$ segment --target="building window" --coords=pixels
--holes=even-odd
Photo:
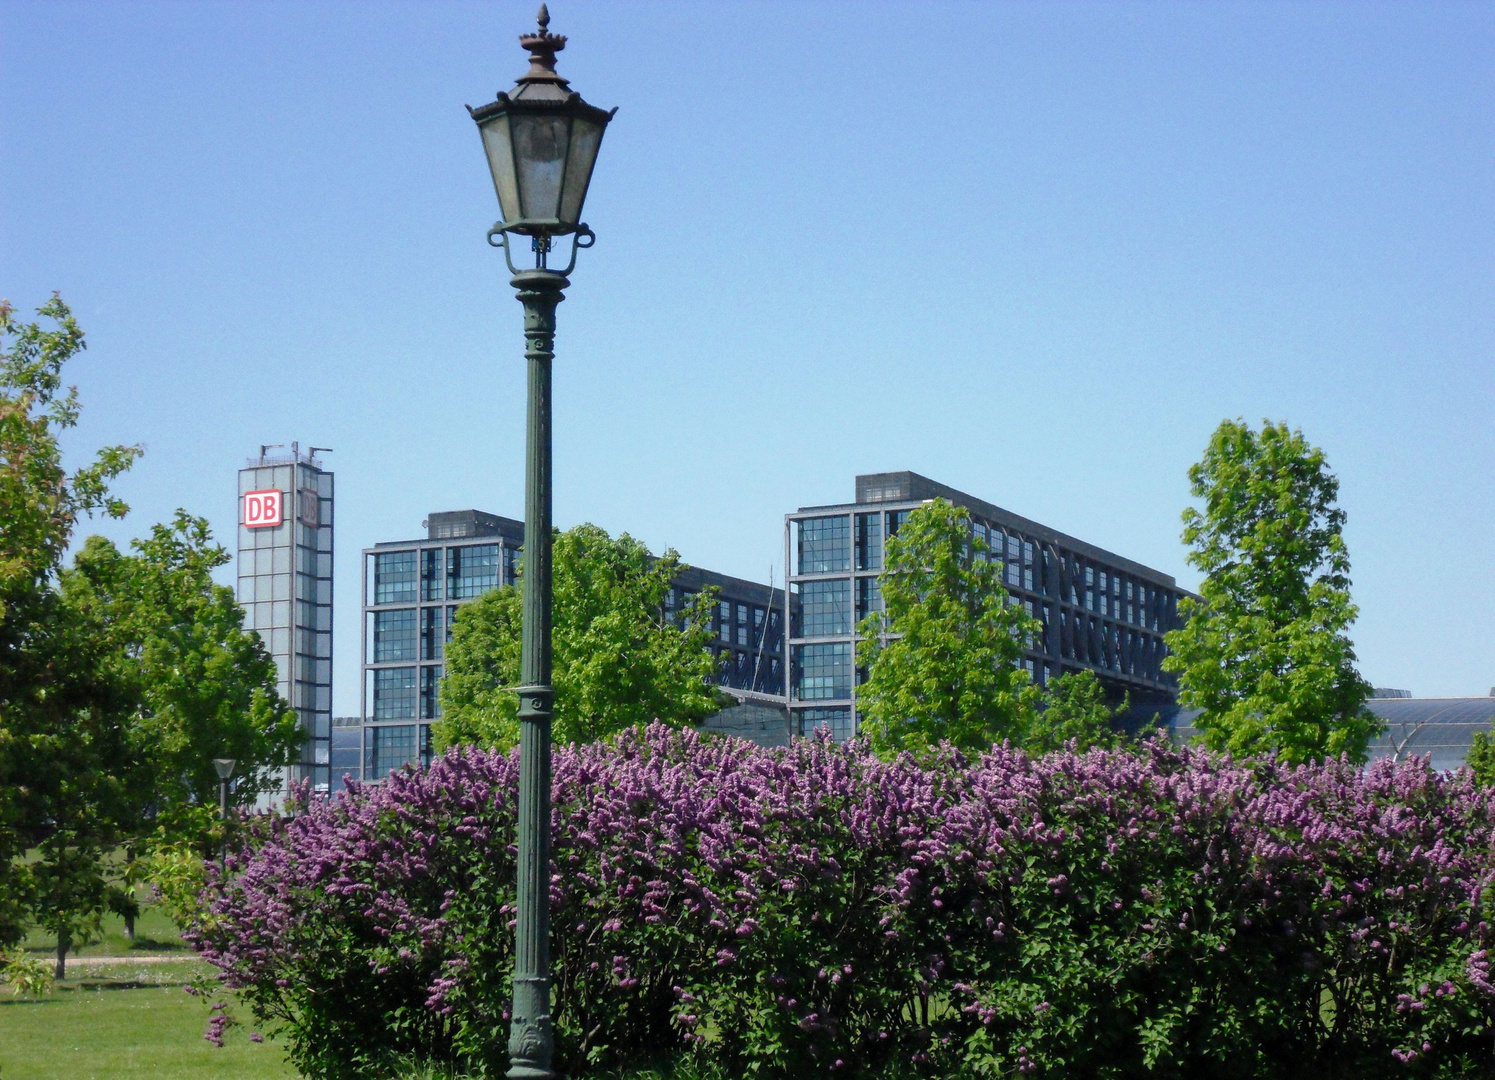
[[[856,617],[858,622],[866,618],[870,613],[883,611],[879,579],[872,577],[861,577],[856,580]]]
[[[799,574],[812,574],[847,570],[850,566],[850,516],[838,515],[833,517],[807,519],[799,522]]]
[[[447,561],[448,595],[450,599],[465,599],[480,596],[498,586],[500,569],[499,548],[496,543],[448,549]]]
[[[765,647],[769,652],[780,652],[782,648],[782,621],[781,614],[777,609],[768,613],[768,626]]]
[[[439,697],[439,689],[443,668],[438,665],[421,667],[420,686],[420,718],[429,720],[439,718],[440,714]]]
[[[416,660],[416,629],[417,611],[413,608],[374,612],[374,650],[373,659],[375,663],[410,661]]]
[[[434,755],[433,743],[430,725],[421,725],[419,729],[419,756],[422,767],[429,767]]]
[[[850,707],[830,707],[828,708],[814,708],[802,710],[799,715],[802,736],[810,736],[819,729],[827,729],[836,742],[843,742],[852,737],[854,733],[854,726]]]
[[[374,558],[375,568],[375,604],[407,603],[416,601],[416,551],[377,553]]]
[[[508,585],[513,585],[517,583],[520,564],[521,549],[505,545],[503,549],[503,584]]]
[[[447,637],[443,614],[444,609],[440,607],[429,607],[421,609],[420,636],[420,660],[438,660],[442,658]]]
[[[755,689],[756,661],[755,654],[748,651],[742,651],[737,654],[737,678],[736,687],[747,689]]]
[[[365,729],[366,739],[365,776],[372,780],[383,780],[390,772],[413,762],[417,754],[417,735],[416,724],[380,727],[372,726]]]
[[[442,558],[440,549],[423,549],[421,553],[421,599],[426,601],[442,599]]]
[[[795,696],[802,700],[829,700],[849,697],[851,692],[851,647],[849,643],[838,642],[797,646],[794,651],[796,673],[795,678]]]
[[[855,534],[856,570],[881,570],[883,562],[882,541],[882,513],[856,514]]]
[[[800,592],[802,625],[801,635],[807,637],[819,637],[851,634],[850,581],[845,578],[800,583]]]
[[[331,730],[330,757],[330,768],[334,790],[341,790],[344,775],[358,781],[362,775],[362,728],[355,719],[337,718]]]
[[[414,719],[416,715],[416,692],[417,682],[416,667],[400,667],[374,670],[373,714],[375,720],[404,719]]]

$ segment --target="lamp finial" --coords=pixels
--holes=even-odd
[[[555,54],[565,48],[566,36],[549,33],[550,16],[547,5],[542,3],[537,14],[538,30],[520,37],[520,45],[530,53],[530,69],[518,79],[518,83],[544,82],[557,83],[564,87],[567,82],[555,72]]]

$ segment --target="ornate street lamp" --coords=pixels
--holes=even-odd
[[[220,874],[226,873],[227,820],[227,804],[229,785],[236,763],[236,759],[218,758],[213,760],[220,784],[220,817],[222,833],[220,849]]]
[[[548,33],[549,11],[541,4],[537,32],[520,37],[532,65],[509,93],[499,92],[496,101],[469,111],[479,128],[503,217],[488,233],[489,244],[502,247],[524,314],[528,383],[521,685],[519,692],[520,748],[516,937],[510,1041],[510,1078],[550,1078],[553,1047],[548,929],[551,770],[550,747],[553,696],[551,642],[551,378],[556,310],[579,250],[591,246],[596,238],[580,217],[602,135],[613,113],[588,105],[555,70],[555,54],[564,48],[566,37]],[[511,236],[529,236],[535,268],[520,270],[512,261]],[[550,269],[548,259],[555,237],[572,237],[570,259],[563,271]]]

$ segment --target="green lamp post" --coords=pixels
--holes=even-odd
[[[227,825],[229,787],[236,763],[235,759],[215,758],[212,763],[219,778],[220,794],[220,817],[222,833],[220,848],[220,873],[226,874]]]
[[[548,902],[549,893],[552,687],[551,621],[552,475],[551,375],[556,310],[579,250],[591,246],[596,236],[579,219],[603,133],[613,113],[587,104],[555,70],[555,54],[565,47],[566,37],[548,33],[548,9],[539,7],[537,32],[520,37],[532,65],[509,93],[500,92],[494,102],[468,110],[479,127],[503,217],[488,233],[489,244],[501,247],[523,308],[528,376],[522,654],[519,693],[520,747],[516,937],[508,1077],[537,1079],[553,1077]],[[529,236],[536,266],[521,270],[513,264],[511,242],[513,236]],[[569,236],[573,242],[565,270],[552,270],[548,262],[554,239]]]

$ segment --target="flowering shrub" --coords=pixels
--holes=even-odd
[[[720,1071],[764,1075],[1365,1077],[1487,1075],[1495,1041],[1495,990],[1486,917],[1495,805],[1466,778],[1436,776],[1424,765],[1248,766],[1155,742],[1139,750],[1029,757],[1000,749],[971,762],[955,754],[883,763],[864,748],[811,740],[778,751],[657,728],[555,754],[551,900],[558,1068],[576,1074],[673,1052]],[[506,1065],[508,985],[512,969],[516,758],[466,750],[323,804],[288,822],[265,822],[208,890],[211,901],[193,940],[261,1020],[280,1024],[297,1065],[311,1077],[361,1076],[412,1056],[500,1076]]]

